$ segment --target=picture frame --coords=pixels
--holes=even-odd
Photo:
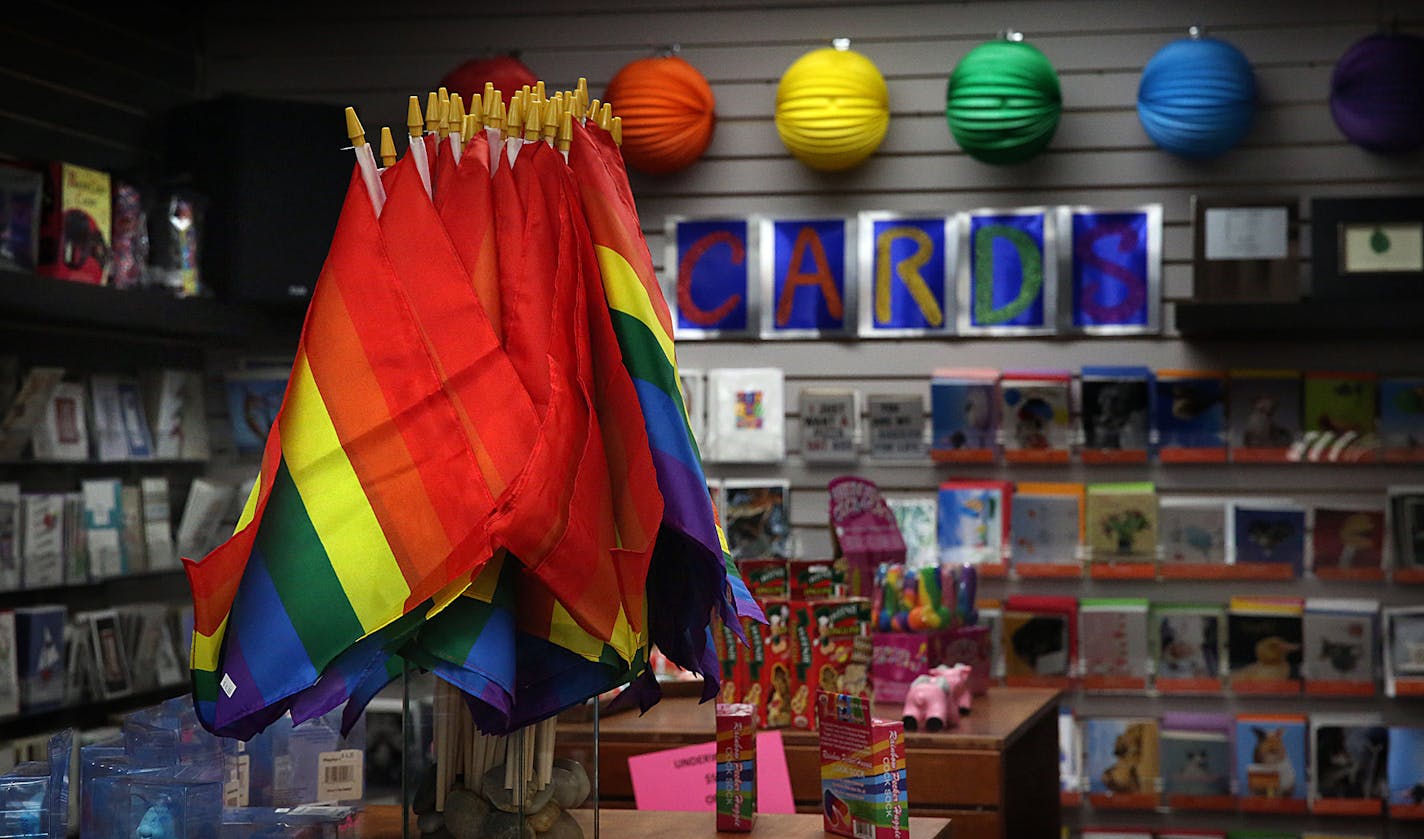
[[[1056,209],[1060,259],[1059,276],[1060,299],[1058,306],[1061,333],[1116,336],[1160,334],[1161,330],[1163,205],[1149,204],[1135,207],[1101,208],[1086,206],[1061,206]],[[1104,241],[1113,246],[1105,249],[1097,246]]]
[[[698,218],[670,214],[665,221],[664,291],[678,340],[710,340],[755,337],[760,323],[760,295],[755,284],[755,260],[758,253],[758,227],[753,219],[733,216]],[[693,287],[693,269],[700,265],[710,273],[701,300],[696,296]]]
[[[1402,196],[1311,199],[1313,297],[1319,299],[1424,299],[1424,195]]]
[[[959,334],[990,337],[1055,335],[1059,328],[1059,234],[1054,207],[1039,206],[1014,208],[978,209],[961,215],[957,289]],[[1007,243],[1016,253],[1020,270],[1015,287],[1011,275],[999,274],[998,254],[1007,252],[997,246],[1001,242]],[[1039,287],[1036,293],[1029,290],[1033,281],[1032,261],[1038,261]],[[989,258],[987,265],[980,265],[977,254],[982,249]],[[1011,293],[1016,295],[1004,303],[1001,298]],[[1029,250],[1022,248],[1025,239]]]
[[[1194,195],[1191,201],[1193,231],[1193,300],[1200,302],[1291,302],[1300,297],[1300,262],[1299,200],[1292,198],[1226,199],[1204,199]]]
[[[757,228],[756,263],[754,284],[760,291],[760,337],[764,340],[806,340],[853,337],[856,331],[857,292],[855,254],[858,242],[854,217],[837,216],[773,217],[757,216],[751,222]],[[813,295],[806,293],[816,289],[820,292]]]
[[[953,286],[960,257],[960,216],[879,211],[860,212],[857,222],[859,302],[857,335],[863,339],[949,336],[955,333],[957,300]]]

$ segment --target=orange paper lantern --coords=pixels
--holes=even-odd
[[[711,141],[715,122],[715,97],[705,77],[687,61],[675,56],[638,59],[623,67],[610,82],[604,98],[613,105],[614,113],[622,118],[623,154],[627,163],[642,172],[658,175],[673,173],[689,166],[703,154]]]

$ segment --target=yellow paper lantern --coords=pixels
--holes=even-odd
[[[885,80],[872,61],[862,54],[846,48],[824,48],[807,53],[792,64],[781,78],[777,92],[775,123],[782,142],[798,160],[815,169],[826,171],[842,171],[858,165],[874,153],[884,138],[889,122],[888,92]]]

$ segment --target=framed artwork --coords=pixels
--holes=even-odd
[[[1113,210],[1079,206],[1058,207],[1058,229],[1063,237],[1061,277],[1067,298],[1061,312],[1063,331],[1108,335],[1157,334],[1161,328],[1162,205],[1156,204],[1129,209]]]
[[[851,254],[855,243],[854,220],[843,218],[779,219],[762,218],[754,221],[759,229],[758,272],[762,300],[760,332],[763,339],[809,339],[848,336],[854,333],[856,295]]]
[[[1263,302],[1293,301],[1298,299],[1300,286],[1299,266],[1298,201],[1294,199],[1266,200],[1204,200],[1192,196],[1193,236],[1194,299],[1198,301]]]
[[[863,338],[895,338],[952,335],[955,325],[951,281],[959,256],[959,218],[886,212],[862,212],[859,217],[859,335]]]
[[[959,261],[959,330],[961,334],[991,336],[1055,335],[1058,327],[1058,249],[1054,215],[1045,206],[1014,209],[973,211],[965,215],[960,238],[964,256]]]
[[[1313,296],[1317,298],[1362,299],[1424,298],[1424,195],[1389,197],[1328,199],[1312,198],[1312,235]]]
[[[666,240],[665,273],[669,275],[669,288],[664,289],[673,320],[675,337],[680,340],[692,340],[750,336],[758,319],[758,300],[753,293],[750,255],[757,252],[756,227],[746,219],[693,219],[670,215],[666,221]]]

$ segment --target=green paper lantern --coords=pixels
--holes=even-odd
[[[958,144],[972,157],[990,164],[1013,164],[1031,159],[1046,147],[1056,131],[1062,108],[1060,86],[1056,71],[1043,53],[1028,43],[1012,40],[985,42],[970,51],[956,66],[948,81],[946,114],[950,130]]]

